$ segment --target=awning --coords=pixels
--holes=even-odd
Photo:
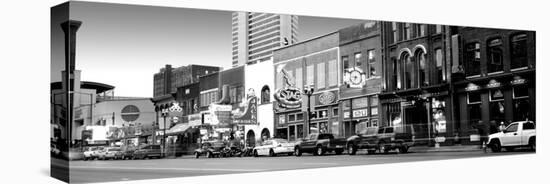
[[[167,130],[166,131],[166,135],[173,135],[183,133],[189,129],[190,128],[192,127],[187,123],[182,123],[178,124],[171,128]]]

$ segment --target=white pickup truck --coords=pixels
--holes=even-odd
[[[518,147],[528,147],[534,150],[536,149],[535,144],[536,146],[536,136],[535,123],[531,121],[521,121],[517,122],[514,122],[507,126],[503,131],[489,135],[487,147],[490,148],[494,152],[500,152],[503,147],[508,151],[512,151]]]

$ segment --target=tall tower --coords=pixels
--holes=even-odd
[[[234,67],[246,64],[252,64],[268,60],[272,55],[272,51],[277,48],[285,45],[289,45],[297,42],[298,26],[298,16],[292,15],[273,14],[265,13],[239,12],[234,12],[232,16],[232,66]]]

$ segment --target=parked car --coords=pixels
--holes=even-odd
[[[262,155],[267,156],[275,156],[279,154],[286,154],[289,156],[293,155],[294,151],[294,144],[289,142],[288,141],[284,139],[277,138],[275,139],[269,139],[265,141],[259,146],[253,148],[253,155],[257,157]]]
[[[348,151],[347,151],[349,155],[354,155],[357,151],[361,149],[366,149],[370,155],[376,152],[379,148],[378,141],[379,141],[377,133],[378,133],[378,127],[370,127],[368,128],[367,128],[363,131],[359,133],[348,138],[347,137],[346,143],[346,147]]]
[[[129,159],[133,159],[135,150],[136,150],[136,148],[132,146],[128,146],[121,148],[121,159],[124,160]]]
[[[315,133],[311,134],[305,139],[296,143],[294,150],[294,154],[297,156],[301,156],[303,152],[309,153],[313,153],[313,155],[323,155],[327,152],[331,152],[333,151],[338,155],[342,153],[344,149],[346,142],[345,138],[334,138],[334,135],[330,133]]]
[[[161,146],[159,145],[145,145],[135,150],[133,154],[133,159],[141,159],[157,157],[155,158],[161,158]]]
[[[414,146],[415,142],[414,140],[415,134],[414,129],[412,125],[402,125],[398,126],[391,126],[379,128],[376,136],[378,148],[381,153],[387,153],[392,150],[397,150],[401,153],[406,153],[410,147]]]
[[[194,152],[195,158],[199,158],[200,156],[204,155],[208,158],[211,158],[216,156],[220,156],[222,150],[226,147],[224,143],[219,141],[211,141],[209,142],[203,142],[200,148],[196,149]]]
[[[97,147],[89,147],[85,148],[83,153],[84,157],[84,160],[92,160],[96,158],[95,155],[97,154],[93,153],[99,148]]]
[[[500,152],[503,147],[508,151],[512,151],[516,148],[521,147],[528,147],[533,150],[536,150],[536,136],[535,123],[532,121],[517,121],[519,122],[514,122],[510,124],[501,132],[495,133],[488,136],[488,142],[487,147],[491,148],[492,152]]]
[[[97,158],[103,160],[113,159],[117,159],[122,158],[122,155],[120,147],[106,147],[103,151],[99,152]]]

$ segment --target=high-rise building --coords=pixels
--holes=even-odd
[[[268,60],[272,55],[273,50],[282,46],[292,44],[297,42],[298,26],[298,16],[292,15],[273,14],[267,13],[239,12],[234,12],[232,16],[232,66],[234,67],[246,64],[252,64]]]

